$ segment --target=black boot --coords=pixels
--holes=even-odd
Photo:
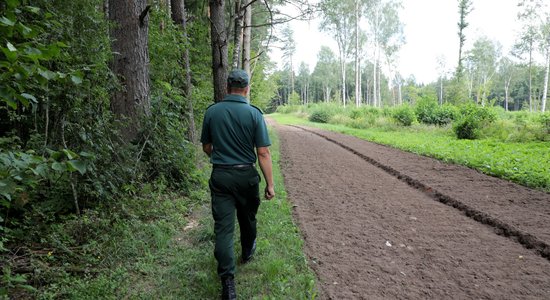
[[[253,243],[252,247],[249,249],[243,249],[242,252],[242,263],[244,264],[248,262],[252,259],[256,249],[256,240],[254,240]]]
[[[222,285],[222,294],[221,299],[224,300],[232,300],[237,299],[234,278],[232,277],[225,277],[221,279]]]

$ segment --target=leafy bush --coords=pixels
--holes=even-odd
[[[419,122],[427,124],[435,124],[435,113],[438,107],[438,104],[436,100],[428,98],[422,98],[422,99],[418,101],[415,107],[415,112]]]
[[[414,111],[411,107],[407,105],[403,105],[395,109],[392,115],[393,118],[401,125],[405,126],[409,126],[416,120],[416,116]]]
[[[450,123],[457,118],[458,112],[455,106],[449,105],[448,104],[440,106],[434,99],[424,98],[417,103],[415,107],[415,112],[417,116],[419,122],[426,124],[440,125],[445,125]]]
[[[276,110],[277,113],[288,114],[292,113],[297,112],[301,109],[301,106],[297,105],[281,105],[283,106],[278,106]]]
[[[494,111],[489,108],[479,106],[475,104],[466,104],[460,108],[460,117],[455,122],[453,126],[453,130],[459,139],[474,139],[479,138],[480,130],[489,124],[495,121],[496,115]]]
[[[327,110],[317,109],[312,112],[309,117],[309,121],[313,122],[322,123],[328,123],[331,117],[331,115]]]
[[[546,134],[550,135],[550,112],[545,112],[547,113],[543,113],[540,117],[540,123],[541,123]]]
[[[433,113],[432,123],[429,124],[441,125],[440,126],[452,123],[459,115],[459,112],[456,107],[451,105],[445,104],[446,105],[438,106]]]

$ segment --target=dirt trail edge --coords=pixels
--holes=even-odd
[[[305,240],[305,250],[311,265],[319,277],[323,299],[471,299],[550,299],[550,261],[544,258],[544,246],[536,243],[548,244],[549,195],[502,182],[466,168],[456,171],[454,166],[350,137],[316,129],[275,125],[281,140],[281,165],[289,198],[295,206],[295,216]],[[535,252],[525,248],[538,247]],[[507,197],[508,192],[513,192],[512,198]],[[514,238],[505,237],[511,234],[516,234]]]

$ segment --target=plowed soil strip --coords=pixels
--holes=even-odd
[[[456,198],[445,194],[431,187],[431,186],[371,157],[364,154],[368,143],[364,142],[363,147],[357,146],[364,151],[356,150],[339,141],[327,136],[328,132],[324,132],[308,128],[297,126],[292,126],[313,133],[329,141],[334,143],[347,150],[412,186],[426,193],[436,200],[464,212],[468,216],[479,222],[490,226],[494,228],[496,233],[513,239],[523,245],[528,249],[533,249],[540,255],[545,258],[550,260],[550,245],[544,241],[531,234],[513,226],[501,220],[462,202],[460,198]],[[542,203],[546,202],[545,208],[550,207],[550,197],[546,194],[530,190],[529,193],[524,193],[525,187],[510,185],[510,187],[515,187],[514,192],[510,192],[503,194],[500,191],[502,185],[508,185],[508,182],[503,181],[494,186],[483,185],[484,189],[473,186],[469,191],[473,192],[478,201],[471,203],[479,205],[487,200],[483,199],[479,199],[480,192],[490,193],[494,196],[498,196],[500,204],[498,209],[502,211],[502,207],[507,205],[508,212],[508,217],[512,217],[513,223],[520,223],[524,220],[518,220],[518,213],[516,205],[509,205],[514,200],[520,200],[520,203],[526,204],[535,200],[531,198],[525,198],[526,194],[530,195],[538,193]],[[527,210],[526,223],[532,222],[532,214],[539,215],[540,220],[536,225],[547,225],[542,227],[529,228],[528,224],[520,224],[520,227],[531,229],[535,231],[543,230],[541,235],[545,236],[549,230],[550,218],[548,214],[540,216],[540,212],[536,210],[538,207],[528,207],[528,205],[524,205],[523,210]],[[487,176],[459,166],[448,165],[448,167],[453,168],[458,171],[469,173],[468,180],[469,182],[473,176],[481,177],[485,181]],[[414,159],[421,160],[434,164],[440,165],[441,163],[436,160],[417,156],[413,156]],[[378,145],[376,145],[384,148],[390,152],[397,153],[401,151]],[[423,170],[430,167],[423,163]],[[465,185],[460,181],[461,190]],[[487,187],[491,187],[492,191],[486,191]],[[511,200],[507,201],[503,197],[507,197]],[[338,134],[332,135],[336,137],[341,137]],[[494,205],[489,211],[494,211]],[[404,162],[410,164],[409,159]],[[548,196],[546,200],[544,200],[544,196]],[[499,181],[495,177],[494,181]],[[522,197],[526,200],[521,201]]]
[[[433,200],[431,196],[409,185],[338,145],[310,132],[287,126],[277,126],[281,141],[281,164],[290,200],[295,204],[295,216],[300,226],[306,242],[305,247],[312,266],[319,276],[323,293],[320,298],[339,299],[515,299],[550,299],[550,262],[508,238],[494,234],[494,230],[460,213],[454,208]]]

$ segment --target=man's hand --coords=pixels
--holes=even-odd
[[[212,143],[207,143],[209,144],[203,144],[203,151],[208,155],[206,156],[211,157],[213,151],[213,147]]]
[[[275,195],[274,189],[274,185],[272,171],[272,164],[270,152],[268,147],[258,147],[257,150],[259,164],[265,179],[266,183],[265,194],[265,198],[268,200],[272,199]]]
[[[272,186],[266,186],[265,191],[265,196],[266,200],[271,200],[275,195],[274,187]]]

